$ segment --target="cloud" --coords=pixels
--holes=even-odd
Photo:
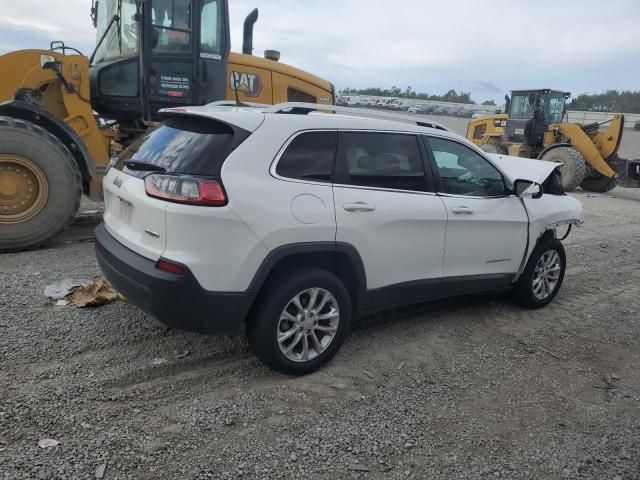
[[[261,10],[255,29],[255,54],[260,55],[266,48],[282,51],[282,61],[314,73],[333,82],[337,87],[398,86],[440,94],[451,88],[468,91],[479,101],[489,98],[499,100],[511,88],[546,86],[570,90],[576,93],[614,88],[638,89],[640,46],[637,33],[640,22],[640,3],[636,0],[580,0],[521,2],[494,0],[489,5],[475,0],[451,0],[447,2],[368,0],[327,0],[323,1],[277,0],[230,0],[232,49],[240,52],[242,44],[242,25],[245,17],[255,6]],[[89,18],[90,0],[24,0],[19,2],[4,2],[0,26],[0,52],[21,48],[45,48],[51,40],[62,40],[88,53],[95,42],[95,32]]]

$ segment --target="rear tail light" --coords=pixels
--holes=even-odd
[[[183,277],[187,275],[187,269],[183,266],[179,264],[160,258],[156,264],[156,268],[164,272]]]
[[[183,176],[167,174],[152,174],[145,177],[145,189],[148,196],[178,203],[206,206],[223,206],[227,204],[227,197],[222,185],[219,181],[194,177]]]

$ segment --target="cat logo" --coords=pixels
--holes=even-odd
[[[263,83],[259,75],[251,73],[241,72],[236,72],[232,71],[230,74],[230,86],[231,90],[234,90],[234,79],[237,86],[237,91],[242,92],[245,96],[253,98],[259,97],[263,90]]]

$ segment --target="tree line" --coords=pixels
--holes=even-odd
[[[578,95],[575,99],[575,104],[568,104],[568,110],[607,112],[640,113],[640,91],[629,91],[608,90],[602,93],[589,94],[585,93]],[[403,90],[395,85],[387,89],[372,87],[362,89],[346,88],[341,93],[346,94],[403,98],[472,104],[476,103],[471,97],[471,92],[457,91],[452,89],[442,95],[432,94],[416,91],[410,86]],[[494,100],[485,100],[482,105],[495,105]]]
[[[602,93],[592,94],[581,94],[576,97],[575,104],[569,106],[570,111],[571,110],[605,112],[640,113],[640,91],[628,91],[608,90]]]
[[[414,91],[410,85],[404,90],[394,85],[390,88],[386,89],[372,87],[361,89],[345,88],[342,92],[342,94],[364,95],[371,96],[391,97],[438,101],[471,104],[476,103],[472,100],[470,92],[458,92],[452,89],[443,95],[437,95]]]

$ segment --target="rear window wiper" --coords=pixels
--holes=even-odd
[[[160,166],[153,164],[144,162],[136,161],[123,161],[124,165],[129,169],[135,171],[145,171],[164,172],[167,170]]]

